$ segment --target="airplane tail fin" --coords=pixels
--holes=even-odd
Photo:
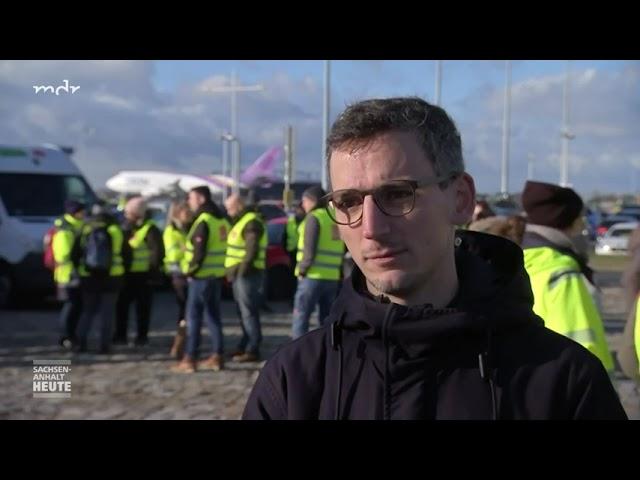
[[[269,183],[275,181],[274,172],[277,161],[283,149],[279,145],[271,148],[264,153],[250,166],[241,174],[241,182],[249,187],[251,187],[263,183]]]

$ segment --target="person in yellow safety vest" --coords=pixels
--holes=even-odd
[[[342,271],[342,266],[345,250],[344,242],[340,238],[337,225],[330,218],[321,199],[326,194],[320,186],[313,186],[304,191],[302,198],[302,205],[306,213],[305,218],[299,227],[298,236],[297,263],[294,274],[299,278],[294,301],[294,305],[292,329],[292,339],[298,338],[307,332],[309,328],[309,319],[317,304],[319,308],[319,325],[323,325],[337,294]]]
[[[233,225],[229,234],[225,262],[226,277],[232,284],[233,295],[239,312],[242,331],[242,335],[235,351],[232,355],[232,360],[238,362],[250,362],[257,361],[260,357],[260,347],[262,339],[260,316],[260,309],[263,299],[263,284],[266,273],[266,265],[267,235],[265,223],[260,214],[252,207],[246,205],[244,200],[238,194],[232,194],[225,202],[225,207],[227,212],[233,220]]]
[[[194,373],[197,369],[218,371],[224,368],[223,354],[224,344],[221,315],[221,293],[228,232],[231,226],[219,207],[213,202],[209,188],[205,186],[199,186],[190,190],[188,197],[188,204],[195,218],[187,236],[185,255],[183,259],[183,271],[188,280],[188,286],[186,310],[187,334],[185,354],[179,363],[171,367],[172,371],[183,373]],[[198,354],[203,316],[207,323],[212,342],[212,355],[198,363]]]
[[[168,214],[167,226],[163,233],[163,238],[165,253],[165,272],[170,276],[173,289],[175,293],[178,306],[178,315],[177,319],[178,329],[169,354],[179,360],[183,357],[186,338],[186,325],[185,314],[187,295],[187,280],[183,270],[187,236],[192,220],[192,214],[187,203],[183,201],[174,201],[171,205]]]
[[[117,211],[121,212],[125,209],[127,201],[127,197],[125,195],[121,195],[118,199],[117,206]]]
[[[285,233],[286,231],[285,249],[290,256],[295,269],[296,255],[298,243],[298,230],[306,214],[301,202],[294,206],[293,211],[288,216]]]
[[[128,200],[124,210],[125,221],[123,227],[125,239],[129,247],[125,252],[132,254],[124,257],[125,270],[124,285],[119,294],[116,309],[116,328],[114,336],[114,344],[126,345],[128,341],[128,322],[130,306],[135,303],[136,309],[137,331],[135,342],[135,346],[143,346],[147,344],[152,304],[153,286],[157,284],[162,276],[164,253],[164,248],[161,232],[152,220],[148,218],[147,206],[145,200],[139,195]]]
[[[522,245],[526,270],[529,275],[534,296],[534,312],[544,320],[546,327],[570,338],[579,343],[600,359],[606,370],[612,374],[614,367],[614,362],[606,341],[603,323],[587,283],[594,285],[593,273],[577,250],[571,239],[580,233],[584,227],[582,216],[583,202],[579,195],[571,189],[547,183],[527,181],[522,196],[522,203],[528,218]]]
[[[640,322],[638,318],[640,311],[638,307],[638,300],[640,296],[640,227],[635,229],[629,237],[628,248],[630,259],[624,272],[620,283],[624,290],[625,309],[628,313],[627,319],[618,350],[617,355],[622,372],[629,378],[640,384]]]
[[[51,241],[53,256],[55,262],[54,279],[57,287],[58,297],[63,303],[60,319],[61,336],[58,343],[65,349],[71,349],[76,341],[76,330],[82,309],[82,296],[80,288],[80,280],[77,269],[72,260],[72,251],[84,224],[83,220],[86,209],[85,204],[69,199],[65,204],[65,213],[62,217],[55,220],[56,230]]]
[[[290,259],[290,271],[293,291],[297,290],[297,278],[294,273],[297,262],[297,249],[299,240],[298,233],[299,228],[306,214],[301,202],[299,202],[294,206],[293,211],[288,216],[285,232],[285,236],[284,247]],[[289,300],[292,307],[293,305],[293,296]]]
[[[634,339],[636,354],[636,359],[639,365],[640,363],[640,320],[637,319],[640,315],[640,311],[636,313],[636,318],[634,330]],[[640,370],[636,367],[636,381],[640,380]]]
[[[78,327],[78,343],[74,347],[77,352],[86,352],[89,333],[94,319],[98,319],[100,331],[99,339],[100,345],[98,353],[107,354],[110,350],[112,328],[117,294],[122,286],[122,279],[125,271],[123,261],[123,252],[126,248],[123,233],[113,216],[108,213],[106,207],[99,203],[92,207],[92,216],[83,227],[75,255],[75,260],[79,266],[81,281],[83,312]],[[93,247],[102,249],[108,244],[108,264],[103,271],[95,271],[88,266],[89,252],[92,243],[89,238],[93,237],[107,239],[100,247]]]
[[[620,366],[624,375],[633,380],[640,386],[640,309],[638,305],[640,297],[638,295],[628,315],[617,355]]]

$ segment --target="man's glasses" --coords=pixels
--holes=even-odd
[[[333,191],[322,198],[325,204],[328,214],[335,223],[342,225],[352,225],[361,220],[363,213],[363,205],[365,196],[370,195],[381,212],[388,216],[397,217],[406,215],[412,211],[415,205],[415,193],[416,189],[444,183],[458,174],[454,174],[443,177],[437,177],[421,182],[410,180],[396,180],[390,181],[376,188],[367,190],[347,189]]]

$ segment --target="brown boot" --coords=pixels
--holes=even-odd
[[[198,365],[198,369],[204,370],[221,371],[224,367],[224,361],[222,355],[218,354],[214,354],[205,360],[201,361]]]
[[[259,355],[249,352],[245,352],[240,354],[232,356],[232,360],[235,362],[241,363],[252,362],[256,362],[260,360]]]
[[[172,346],[170,351],[170,355],[178,360],[181,360],[184,354],[184,350],[186,342],[186,324],[185,320],[181,320],[179,324],[177,332]]]
[[[196,373],[196,362],[186,354],[181,361],[177,364],[170,368],[172,372],[181,373]]]

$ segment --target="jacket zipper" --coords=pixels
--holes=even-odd
[[[390,376],[389,369],[389,350],[387,333],[389,320],[393,309],[393,302],[388,307],[388,308],[383,321],[383,325],[382,336],[385,353],[384,385],[383,420],[390,420],[390,387],[389,376]]]

